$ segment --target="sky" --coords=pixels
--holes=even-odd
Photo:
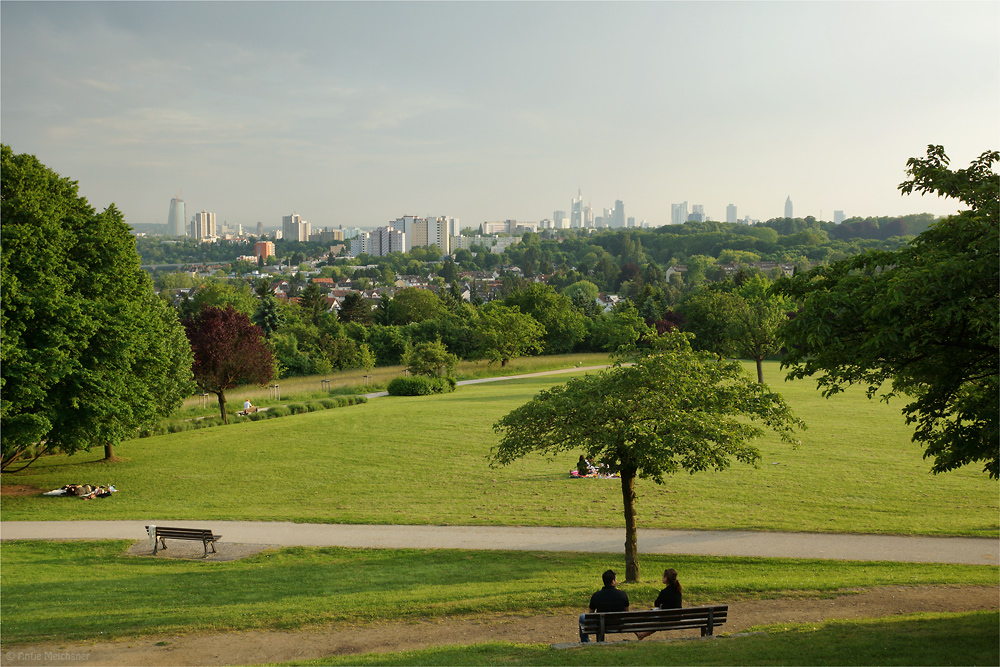
[[[281,216],[295,212],[316,226],[377,227],[404,215],[459,217],[463,227],[501,220],[541,221],[569,208],[578,191],[598,214],[622,199],[626,215],[654,226],[669,223],[671,203],[701,204],[712,219],[724,220],[728,203],[755,220],[783,216],[786,197],[792,198],[795,216],[832,220],[834,209],[851,216],[954,213],[961,203],[929,196],[899,195],[907,158],[924,156],[928,144],[943,144],[956,169],[1000,144],[1000,2],[15,2],[0,1],[0,141],[80,183],[80,192],[99,211],[114,202],[130,223],[166,223],[171,198],[180,194],[190,215],[199,210],[215,211],[219,223],[280,227]]]

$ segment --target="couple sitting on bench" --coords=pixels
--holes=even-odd
[[[589,608],[591,613],[616,612],[624,612],[629,610],[629,599],[627,593],[616,588],[617,584],[616,573],[612,570],[606,570],[601,577],[605,586],[591,597]],[[662,582],[667,585],[659,594],[654,604],[654,609],[680,609],[682,605],[682,588],[677,578],[677,572],[673,569],[668,569],[664,572]],[[581,614],[580,641],[586,643],[590,642],[588,634],[584,632],[583,625],[585,614]],[[635,632],[637,639],[641,640],[655,633],[655,631]]]
[[[246,399],[243,405],[243,409],[237,413],[240,416],[245,416],[251,413],[255,413],[258,411],[258,407],[253,405],[252,404],[249,399]]]

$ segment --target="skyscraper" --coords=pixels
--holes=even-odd
[[[571,228],[582,228],[585,226],[584,209],[582,198],[582,192],[578,190],[578,196],[572,200],[571,207],[571,211],[570,224]]]
[[[793,205],[789,195],[785,202],[784,211],[784,218],[793,218]]]
[[[263,234],[263,230],[264,230],[262,221],[258,221],[257,226],[257,236],[262,238]]]
[[[728,204],[726,211],[726,223],[737,223],[737,207],[732,204]]]
[[[170,204],[167,227],[167,233],[172,236],[181,237],[186,236],[186,221],[185,204],[184,200],[177,198],[172,198]]]
[[[624,228],[625,225],[624,203],[620,200],[616,200],[614,210],[612,216],[612,222],[610,226],[617,228]]]
[[[686,201],[679,204],[671,204],[671,224],[681,224],[687,221],[688,215],[688,205]]]
[[[203,211],[193,216],[191,222],[191,236],[197,239],[211,239],[217,237],[216,220],[216,214],[211,212]]]
[[[291,216],[283,216],[282,223],[283,239],[288,240],[305,242],[309,240],[310,230],[310,224],[306,221],[302,220],[301,216],[293,213]]]

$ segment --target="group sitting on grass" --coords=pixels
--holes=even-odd
[[[42,495],[55,496],[75,496],[83,499],[106,498],[110,496],[118,490],[113,485],[99,486],[73,484],[69,484],[49,492]]]
[[[605,463],[595,464],[593,458],[587,458],[583,455],[581,455],[576,468],[570,472],[572,478],[618,478],[620,475],[617,470]]]

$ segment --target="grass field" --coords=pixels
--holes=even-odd
[[[474,613],[567,613],[570,621],[599,583],[598,574],[608,567],[622,569],[622,555],[539,552],[317,548],[285,548],[233,562],[213,562],[156,559],[125,555],[129,541],[24,542],[2,542],[3,636],[4,644],[59,639],[115,638],[151,634],[204,631],[218,632],[251,629],[289,629],[336,622],[401,621]],[[889,585],[997,585],[997,569],[990,566],[686,556],[649,556],[643,559],[648,572],[660,572],[669,565],[684,573],[687,606],[760,598],[826,596],[856,588]],[[622,585],[636,605],[652,603],[661,585],[655,576],[641,583]]]
[[[121,491],[110,499],[94,501],[38,496],[2,498],[3,520],[146,519],[279,520],[376,524],[469,524],[621,527],[622,523],[620,488],[617,480],[569,478],[579,453],[569,452],[549,460],[534,456],[502,469],[490,469],[486,457],[497,437],[490,427],[501,416],[568,375],[558,375],[459,387],[455,393],[430,397],[386,397],[346,408],[129,441],[115,448],[123,463],[104,464],[99,451],[44,458],[20,474],[3,474],[3,484],[25,484],[48,490],[70,483],[115,484]],[[737,465],[726,471],[671,476],[662,487],[641,479],[637,481],[639,528],[720,529],[984,536],[997,537],[999,512],[997,485],[975,467],[932,476],[899,412],[900,405],[868,401],[859,390],[828,400],[821,397],[810,380],[782,384],[776,362],[766,364],[765,374],[808,425],[797,450],[772,437],[759,442],[763,458],[758,468]]]
[[[761,628],[762,634],[705,641],[651,642],[634,642],[612,646],[559,650],[540,645],[484,644],[467,647],[445,646],[411,652],[333,657],[317,661],[281,663],[287,665],[453,666],[505,665],[572,666],[580,665],[637,666],[788,665],[792,666],[835,665],[995,665],[1000,663],[1000,651],[996,637],[999,618],[997,612],[976,612],[965,614],[921,614],[880,619],[836,621],[819,624],[784,625]]]

